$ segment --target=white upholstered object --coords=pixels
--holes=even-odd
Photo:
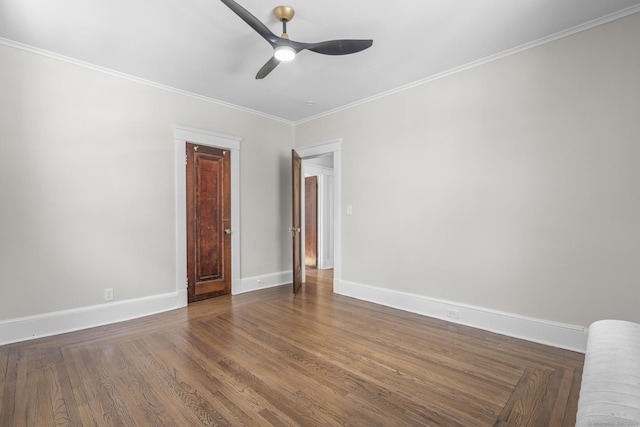
[[[640,426],[640,324],[616,320],[602,320],[593,323],[589,329],[586,353],[579,399],[576,427],[615,426]]]

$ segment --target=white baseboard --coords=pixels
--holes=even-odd
[[[585,353],[588,328],[522,316],[510,313],[407,293],[346,281],[335,280],[334,285],[334,292],[343,295],[411,312],[534,342]],[[44,314],[0,321],[0,345],[7,344],[64,333],[123,321],[154,314],[182,307],[183,295],[179,292],[158,295]],[[287,271],[241,279],[239,289],[234,289],[234,294],[238,294],[283,285],[292,281],[292,271]],[[457,313],[458,319],[450,317],[447,313]]]
[[[0,321],[0,345],[12,343],[70,332],[132,319],[167,311],[178,308],[180,295],[176,292],[122,301],[118,301],[91,306]]]
[[[551,346],[584,353],[586,348],[588,328],[580,326],[527,317],[515,314],[443,300],[434,299],[415,294],[407,293],[346,281],[335,281],[334,286],[334,292],[343,295],[398,309],[473,327],[505,335]]]
[[[286,271],[282,272],[274,273],[244,278],[242,278],[239,283],[238,289],[233,289],[232,291],[234,295],[278,286],[292,282],[292,271]]]
[[[334,267],[334,260],[332,259],[325,259],[323,260],[319,259],[318,262],[318,269],[333,269]]]
[[[188,291],[186,287],[185,288],[178,291],[177,292],[177,307],[175,308],[179,308],[186,307],[188,304]]]

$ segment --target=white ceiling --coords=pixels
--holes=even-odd
[[[219,0],[0,0],[0,37],[5,44],[31,47],[271,116],[294,123],[355,103],[530,44],[640,11],[640,0],[397,0],[393,1],[335,0],[287,0],[285,4],[294,8],[297,14],[287,29],[292,40],[310,42],[346,38],[374,39],[373,47],[357,54],[342,56],[326,56],[304,50],[293,62],[281,64],[263,80],[255,80],[255,74],[273,53],[270,45]],[[279,36],[282,26],[271,13],[281,0],[237,0]]]

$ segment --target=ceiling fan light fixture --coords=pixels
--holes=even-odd
[[[280,61],[285,62],[290,61],[294,59],[296,55],[295,49],[289,46],[277,46],[274,50],[274,57]]]

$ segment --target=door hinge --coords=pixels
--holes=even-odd
[[[188,156],[185,152],[185,165],[189,164],[188,163]]]

